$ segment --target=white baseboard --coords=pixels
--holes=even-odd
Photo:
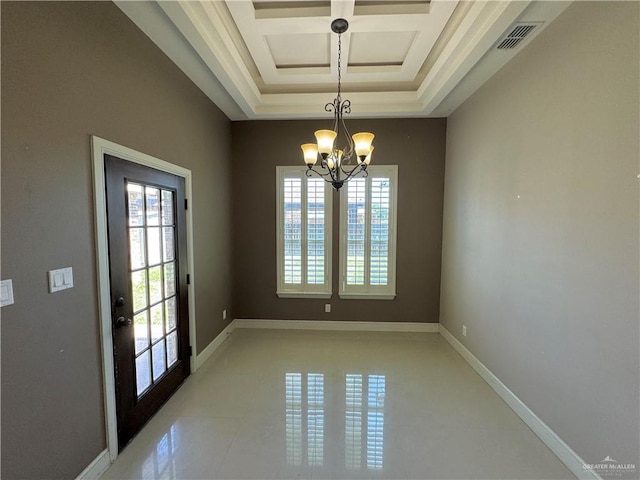
[[[350,331],[375,331],[433,333],[438,333],[438,323],[398,322],[379,322],[357,321],[333,321],[311,320],[283,320],[261,319],[235,319],[233,323],[235,328],[280,329],[317,330]]]
[[[195,365],[196,363],[196,370],[200,368],[211,356],[223,343],[229,336],[233,332],[235,320],[222,330],[222,332],[213,339],[208,346],[203,349],[202,352],[198,352],[197,355]]]
[[[76,480],[96,480],[100,478],[104,472],[108,469],[111,464],[111,462],[108,449],[104,449],[76,478]]]
[[[573,450],[505,385],[458,340],[440,323],[439,332],[448,342],[492,388],[566,466],[578,479],[591,480],[603,480],[594,470],[584,469],[585,461]]]

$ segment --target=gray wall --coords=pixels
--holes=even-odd
[[[639,463],[639,213],[638,175],[639,144],[639,4],[635,2],[576,2],[452,115],[448,122],[443,247],[441,323],[469,348],[499,378],[588,463],[599,463],[607,454],[622,463]],[[463,324],[469,329],[466,338],[460,334]]]
[[[16,304],[2,308],[2,478],[75,478],[105,447],[105,439],[97,305],[90,142],[91,133],[193,170],[194,177],[194,210],[198,349],[205,347],[223,327],[220,310],[231,305],[230,222],[230,122],[118,8],[108,2],[2,3],[2,278],[13,278]],[[74,272],[75,288],[54,294],[47,293],[47,270],[72,265]]]
[[[329,300],[277,298],[276,293],[276,208],[275,167],[279,165],[299,165],[305,169],[299,144],[314,141],[313,132],[329,125],[330,119],[310,121],[258,121],[236,122],[232,123],[234,228],[234,268],[235,272],[234,309],[237,318],[296,319],[426,322],[438,322],[439,310],[443,186],[446,125],[446,119],[362,120],[347,120],[351,132],[366,130],[376,133],[373,164],[397,164],[399,180],[398,206],[397,293],[395,300],[339,300],[338,295],[339,196],[334,193],[333,237],[333,297]],[[332,313],[324,313],[324,304],[331,302]]]

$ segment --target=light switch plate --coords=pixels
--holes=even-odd
[[[72,267],[67,267],[62,269],[52,270],[48,272],[49,282],[49,292],[52,293],[71,288],[74,286],[73,281],[73,274]]]
[[[0,306],[2,307],[14,304],[13,290],[12,283],[12,279],[7,279],[9,280],[4,280],[0,281]]]

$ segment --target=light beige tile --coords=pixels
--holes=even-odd
[[[225,343],[183,386],[123,452],[104,478],[348,479],[507,478],[565,479],[573,476],[495,393],[438,334],[245,330],[236,330]]]
[[[418,423],[413,426],[411,433],[406,432],[402,440],[402,453],[407,470],[409,479],[568,479],[575,478],[533,433],[525,428],[516,430],[465,428],[436,428]]]
[[[143,430],[123,451],[102,478],[109,479],[195,479],[214,478],[231,443],[239,424],[237,419],[217,418],[180,417],[172,423],[155,417]]]

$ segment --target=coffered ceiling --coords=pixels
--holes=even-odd
[[[342,36],[342,55],[341,68],[344,97],[352,101],[352,117],[423,117],[448,115],[562,12],[570,2],[566,1],[352,0],[205,0],[201,1],[115,1],[119,7],[233,120],[280,118],[317,118],[325,116],[324,105],[335,97],[338,71],[338,36],[329,29],[333,18],[346,18],[350,28]],[[528,35],[514,48],[496,48],[500,41],[520,23],[526,23]]]

